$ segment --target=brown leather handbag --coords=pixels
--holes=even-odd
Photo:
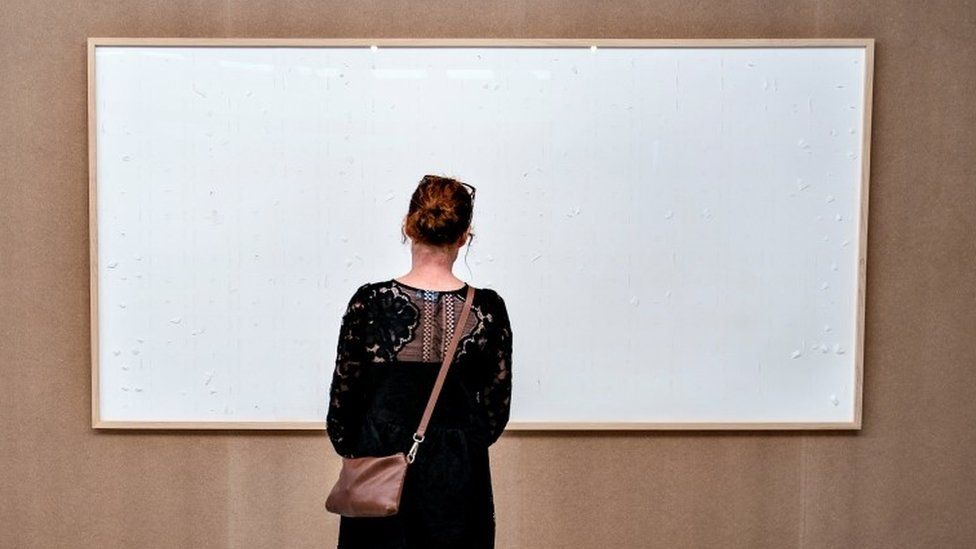
[[[469,285],[465,301],[450,344],[444,356],[443,362],[418,428],[413,437],[414,441],[408,453],[400,452],[387,456],[366,456],[351,458],[343,457],[339,477],[326,499],[325,507],[330,512],[349,517],[377,517],[394,515],[398,512],[408,464],[413,463],[419,445],[424,439],[424,434],[460,339],[474,296],[474,288]]]

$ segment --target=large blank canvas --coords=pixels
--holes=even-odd
[[[409,250],[400,241],[400,223],[415,183],[426,173],[453,175],[478,187],[472,247],[462,249],[455,273],[476,287],[496,288],[507,302],[514,333],[512,428],[857,426],[859,422],[866,136],[870,74],[865,46],[645,47],[265,46],[254,40],[250,45],[99,45],[94,48],[92,94],[95,320],[93,326],[96,426],[157,425],[324,428],[338,324],[348,298],[362,282],[385,280],[409,270]]]

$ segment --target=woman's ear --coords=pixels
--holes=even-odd
[[[472,234],[470,226],[462,235],[458,243],[458,247],[463,247],[467,242],[471,236]]]
[[[407,222],[407,218],[406,215],[401,223],[401,229],[402,243],[406,243],[408,236],[405,231]]]

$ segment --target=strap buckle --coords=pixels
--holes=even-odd
[[[424,441],[424,435],[419,435],[416,433],[414,433],[413,438],[414,442],[409,451],[406,458],[409,464],[414,462],[416,453],[420,442]]]

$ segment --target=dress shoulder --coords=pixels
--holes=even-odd
[[[490,288],[476,288],[476,302],[484,306],[488,312],[507,312],[505,301],[501,294],[496,289]]]
[[[355,302],[364,305],[374,292],[377,283],[373,282],[365,282],[358,286],[353,293],[350,299],[350,302]]]

